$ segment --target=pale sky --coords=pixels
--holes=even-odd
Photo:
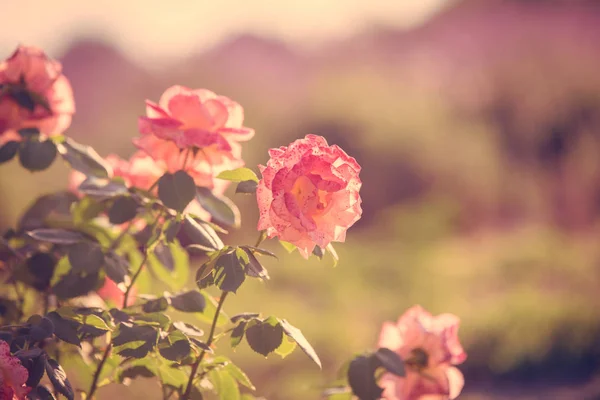
[[[303,45],[312,45],[320,41],[344,37],[372,24],[381,24],[407,28],[417,25],[450,0],[167,0],[0,0],[2,19],[0,26],[0,50],[2,59],[19,43],[37,45],[53,55],[60,55],[73,39],[81,36],[104,37],[120,46],[134,59],[143,60],[182,55],[210,46],[232,34],[249,32],[294,41]]]

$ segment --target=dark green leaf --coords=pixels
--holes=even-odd
[[[224,171],[218,174],[216,178],[234,182],[251,181],[258,182],[258,178],[256,174],[249,168],[242,167],[232,170]]]
[[[252,194],[256,193],[258,183],[252,180],[247,180],[249,181],[243,181],[238,184],[236,188],[236,193],[247,194]]]
[[[183,222],[183,230],[187,237],[188,237],[192,244],[198,244],[204,247],[214,250],[219,250],[223,248],[224,244],[213,228],[207,223],[195,219],[188,215],[187,214]]]
[[[73,194],[69,192],[59,192],[39,197],[27,210],[23,215],[18,223],[17,230],[22,231],[33,230],[44,226],[46,219],[52,215],[56,214],[62,216],[69,216],[70,214],[71,205],[77,201],[77,197]]]
[[[62,394],[69,400],[74,400],[74,393],[70,383],[67,378],[66,374],[62,368],[55,360],[51,359],[46,359],[46,371],[47,375],[56,391]]]
[[[73,217],[73,220],[76,225],[82,224],[95,218],[105,211],[107,206],[106,202],[99,201],[90,197],[86,196],[79,201],[73,204],[71,209],[71,213]]]
[[[269,251],[265,249],[259,248],[258,247],[243,245],[245,246],[239,246],[254,253],[256,253],[267,256],[272,257],[277,259],[278,257],[274,253]]]
[[[171,297],[171,305],[176,309],[180,311],[187,312],[203,312],[206,306],[206,300],[203,295],[199,291],[191,290]]]
[[[242,321],[232,330],[230,338],[230,343],[232,348],[236,348],[241,342],[244,336],[246,325],[246,321]]]
[[[177,236],[180,230],[183,223],[183,221],[170,220],[168,223],[167,227],[164,232],[166,241],[169,243],[173,242],[174,240]]]
[[[302,333],[300,329],[296,328],[284,319],[280,319],[278,320],[282,327],[284,332],[297,343],[302,350],[321,368],[321,362],[318,356],[315,351],[310,344],[306,339]]]
[[[31,127],[27,128],[23,128],[17,131],[18,134],[24,139],[37,138],[40,134],[40,132],[38,128],[34,127]]]
[[[0,147],[0,164],[9,161],[14,158],[15,154],[16,155],[20,145],[20,143],[16,141],[10,141]]]
[[[51,320],[45,317],[43,317],[31,327],[30,334],[30,340],[34,342],[38,342],[50,337],[54,334],[54,325]]]
[[[80,144],[70,138],[66,138],[64,142],[61,143],[57,146],[60,153],[64,160],[70,164],[72,168],[83,173],[84,175],[102,178],[110,178],[112,175],[112,168],[92,147]]]
[[[222,255],[217,259],[215,263],[214,282],[221,290],[235,293],[244,281],[245,279],[245,274],[244,267],[238,258],[235,252],[231,252]]]
[[[145,358],[149,353],[153,351],[154,345],[147,342],[141,342],[133,342],[129,344],[123,346],[117,349],[117,354],[123,357],[127,358],[131,357],[139,359]]]
[[[190,270],[188,255],[176,239],[174,242],[167,245],[160,244],[156,248],[161,256],[160,260],[154,252],[148,256],[148,265],[150,269],[162,283],[168,285],[170,289],[174,291],[179,290],[187,284]],[[169,265],[165,265],[166,261]]]
[[[195,184],[193,178],[184,171],[180,170],[173,174],[167,173],[160,178],[158,182],[158,196],[165,206],[166,206],[182,213],[189,203],[194,199],[195,193]]]
[[[128,275],[129,271],[129,267],[128,262],[123,256],[117,254],[113,251],[109,251],[109,252],[105,254],[104,261],[104,269],[107,276],[117,284],[124,282],[124,278]]]
[[[5,324],[9,322],[15,321],[20,318],[20,311],[17,305],[16,301],[6,298],[0,296],[0,323]]]
[[[239,227],[240,223],[240,213],[238,208],[231,200],[224,196],[216,196],[209,188],[198,187],[197,190],[196,198],[200,204],[212,217],[214,222],[228,226]]]
[[[81,343],[77,333],[77,329],[79,325],[77,322],[65,319],[60,316],[57,312],[54,311],[47,314],[47,318],[48,318],[53,322],[54,326],[54,333],[57,338],[63,341],[80,347]]]
[[[61,277],[59,281],[53,286],[52,291],[59,299],[67,299],[82,296],[96,289],[100,286],[100,280],[98,274],[89,274],[85,275],[74,273],[72,271]]]
[[[376,400],[381,397],[383,390],[382,388],[378,386],[375,376],[375,372],[379,365],[379,361],[375,358],[371,356],[367,357],[361,355],[352,360],[349,366],[348,373],[348,382],[354,394],[361,400]]]
[[[155,328],[147,325],[136,325],[128,326],[122,323],[119,323],[116,336],[113,337],[112,342],[114,346],[120,346],[132,342],[141,341],[149,343],[153,346],[155,345],[158,337],[158,333]]]
[[[116,199],[111,207],[108,212],[109,221],[113,224],[117,225],[122,224],[131,220],[136,217],[138,210],[138,205],[136,201],[132,197],[128,196],[124,196]]]
[[[66,245],[70,245],[74,244],[83,240],[84,238],[80,233],[72,231],[61,229],[44,228],[40,228],[26,232],[32,238],[39,241],[43,241],[55,244]]]
[[[159,312],[167,310],[169,304],[168,300],[164,297],[160,297],[160,298],[147,301],[142,307],[142,310],[147,313]]]
[[[46,290],[49,286],[56,267],[56,260],[51,254],[39,252],[32,255],[26,262],[26,268],[19,268],[19,270],[15,271],[15,278],[31,286],[37,290],[42,291]]]
[[[172,331],[166,338],[159,341],[159,352],[162,356],[168,360],[177,362],[182,360],[188,356],[191,351],[191,347],[189,341],[185,335],[179,331]]]
[[[44,386],[40,385],[31,390],[27,396],[28,400],[56,400],[55,398],[49,390]]]
[[[239,321],[247,321],[251,320],[256,319],[258,318],[260,314],[258,313],[242,313],[231,317],[230,319],[232,323],[235,323]]]
[[[175,265],[174,266],[175,261],[170,251],[170,248],[167,244],[160,243],[154,248],[154,253],[159,262],[170,272],[174,271]]]
[[[136,315],[134,319],[135,319],[136,323],[141,325],[144,324],[153,326],[157,326],[166,329],[171,321],[170,317],[164,313],[158,312],[154,312],[156,313],[152,313],[140,314]]]
[[[83,181],[78,188],[79,192],[95,197],[102,198],[109,198],[124,195],[128,193],[128,189],[123,182],[113,181],[103,178],[97,178],[92,176]]]
[[[179,330],[183,333],[188,336],[194,336],[199,337],[204,335],[204,332],[199,328],[191,324],[185,323],[181,321],[178,321],[173,323],[174,327]]]
[[[82,241],[71,246],[68,251],[68,259],[73,271],[77,272],[94,273],[98,272],[104,263],[104,255],[101,246],[97,243],[86,241]]]
[[[56,145],[51,140],[41,141],[41,142],[36,139],[32,139],[22,143],[19,149],[19,160],[22,166],[30,171],[41,171],[47,169],[53,162],[56,157],[57,153]]]
[[[256,277],[265,280],[271,279],[270,278],[267,271],[258,260],[254,255],[252,251],[246,248],[243,248],[247,255],[249,260],[248,264],[246,264],[245,269],[246,274],[251,277]]]
[[[322,259],[324,255],[324,250],[320,247],[317,244],[314,248],[312,253],[320,259],[322,260]]]
[[[246,339],[251,348],[258,353],[266,357],[270,353],[276,349],[281,345],[283,337],[283,329],[280,323],[275,318],[268,318],[263,321],[255,321],[245,330]]]
[[[34,387],[38,385],[44,374],[45,370],[45,354],[41,353],[37,355],[32,357],[23,357],[20,355],[18,356],[20,360],[22,365],[27,369],[28,373],[28,378],[26,382],[26,387]]]
[[[389,372],[398,376],[404,377],[406,375],[404,362],[400,356],[395,352],[387,348],[380,348],[373,354],[379,361],[381,366]]]
[[[133,380],[139,377],[151,378],[155,376],[154,372],[150,370],[148,365],[136,365],[122,370],[118,373],[117,382],[122,384],[125,379],[129,379]]]

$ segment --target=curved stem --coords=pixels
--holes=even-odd
[[[193,386],[193,382],[196,375],[198,369],[207,351],[203,350],[202,351],[195,363],[193,364],[192,369],[185,392],[181,400],[188,400]],[[210,331],[207,342],[208,347],[212,344],[214,338],[214,334],[219,316],[224,302],[226,297],[229,292],[223,291],[216,309],[215,315],[213,319]]]
[[[91,400],[92,400],[95,393],[97,389],[98,381],[102,370],[112,350],[112,344],[109,339],[109,343],[97,368],[94,374],[93,379],[88,396],[86,397]]]
[[[122,308],[126,308],[128,304],[128,300],[132,289],[133,288],[136,281],[140,275],[142,271],[145,264],[146,264],[149,252],[149,250],[145,248],[144,255],[139,267],[133,276],[129,285],[128,285],[126,290],[124,294]]]

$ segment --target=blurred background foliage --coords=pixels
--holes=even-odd
[[[463,399],[600,399],[600,235],[600,13],[596,1],[491,1],[466,0],[449,2],[420,26],[407,30],[377,25],[347,38],[329,41],[307,50],[271,37],[241,34],[157,70],[129,59],[124,51],[106,41],[83,36],[73,41],[59,57],[74,88],[77,110],[69,135],[96,148],[100,154],[131,155],[137,116],[144,114],[144,98],[155,100],[171,84],[208,88],[239,101],[245,108],[247,125],[256,129],[256,137],[243,148],[248,167],[267,162],[267,148],[284,145],[308,133],[316,133],[341,146],[362,165],[364,215],[348,236],[347,243],[336,246],[342,261],[333,269],[331,260],[304,262],[297,253],[288,254],[274,242],[269,245],[281,255],[279,262],[266,262],[272,277],[269,283],[249,282],[225,306],[230,315],[243,311],[259,311],[285,318],[302,329],[323,360],[322,373],[299,351],[283,361],[274,356],[266,360],[242,346],[231,357],[246,370],[266,399],[316,399],[343,363],[355,353],[375,346],[382,321],[394,319],[416,302],[436,313],[453,312],[462,318],[460,335],[470,357],[461,367],[467,378]],[[14,162],[0,169],[0,224],[3,229],[12,225],[33,196],[66,188],[68,169],[58,161],[49,171],[31,175]],[[253,243],[257,216],[254,198],[238,195],[233,198],[242,209],[243,228],[229,236],[232,243]],[[103,387],[100,397],[113,393],[128,398],[154,398],[155,388],[138,381],[129,388]]]

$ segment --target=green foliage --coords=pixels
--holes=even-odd
[[[193,178],[184,171],[179,170],[173,174],[169,173],[165,173],[158,181],[158,196],[164,205],[181,213],[194,198],[196,189]]]
[[[248,168],[243,167],[232,170],[224,171],[217,175],[217,178],[230,181],[235,182],[251,181],[258,182],[259,180],[256,174],[252,170]]]

